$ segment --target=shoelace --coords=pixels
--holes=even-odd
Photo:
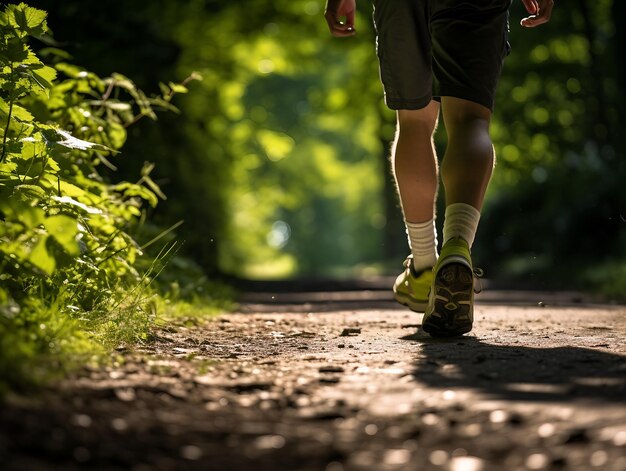
[[[473,268],[473,273],[475,280],[479,286],[477,289],[476,284],[475,282],[474,287],[474,293],[477,294],[481,293],[483,289],[482,282],[481,278],[484,276],[484,271],[480,268]]]

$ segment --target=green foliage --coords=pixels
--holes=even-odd
[[[199,77],[192,75],[182,84],[161,85],[162,96],[149,97],[120,73],[104,78],[67,62],[68,55],[56,49],[41,50],[41,56],[49,57],[51,65],[45,65],[28,44],[29,36],[42,37],[49,34],[45,12],[23,4],[6,6],[0,14],[0,195],[0,279],[2,283],[0,321],[0,376],[15,367],[16,362],[56,352],[63,346],[55,337],[63,338],[66,327],[72,336],[97,338],[113,343],[143,339],[154,313],[146,302],[146,289],[153,274],[151,267],[140,272],[135,265],[143,251],[130,233],[144,213],[143,204],[155,206],[162,193],[151,177],[153,164],[145,164],[139,181],[111,183],[100,170],[105,166],[114,169],[110,160],[126,141],[128,127],[144,117],[155,119],[157,109],[177,111],[171,103],[173,95],[186,92],[185,83]]]
[[[372,29],[362,28],[360,41],[338,42],[327,33],[319,2],[282,0],[268,3],[255,1],[211,2],[198,0],[188,2],[128,0],[122,9],[96,2],[88,12],[77,0],[44,0],[59,22],[64,22],[63,39],[78,43],[72,51],[93,69],[117,59],[140,83],[170,67],[174,76],[198,69],[205,80],[179,102],[186,112],[180,119],[164,116],[157,127],[139,126],[130,138],[124,155],[141,155],[146,140],[152,142],[151,157],[157,164],[156,177],[170,198],[158,206],[157,219],[168,226],[184,218],[185,224],[176,232],[186,241],[181,251],[198,261],[207,272],[224,272],[256,277],[298,275],[348,274],[357,265],[367,266],[380,260],[385,211],[381,196],[385,176],[383,154],[389,138],[380,139],[381,124],[390,118],[380,116],[382,97],[379,84]],[[365,25],[370,22],[367,2],[360,2],[359,23]],[[115,44],[131,42],[135,45],[125,61]],[[106,31],[105,40],[90,38],[90,27]],[[133,158],[120,163],[122,172],[133,172]],[[137,57],[144,58],[141,71],[136,69]]]
[[[371,31],[363,33],[364,41],[340,46],[326,32],[319,5],[314,2],[277,1],[269,5],[258,2],[236,2],[220,8],[207,8],[203,1],[191,1],[183,7],[172,3],[165,6],[169,20],[164,29],[169,30],[180,46],[179,72],[197,67],[205,78],[193,98],[184,102],[187,120],[202,123],[202,134],[189,125],[182,128],[193,148],[189,156],[194,162],[176,162],[175,172],[193,187],[192,195],[220,192],[219,207],[204,208],[199,215],[203,222],[215,218],[214,210],[223,211],[221,226],[210,233],[201,226],[188,240],[193,249],[210,241],[218,246],[218,262],[220,270],[239,275],[260,278],[294,275],[346,275],[355,272],[354,267],[365,266],[381,259],[381,229],[385,222],[382,194],[384,174],[382,157],[384,145],[379,135],[383,119],[377,112],[381,97]],[[369,21],[365,12],[358,16],[362,25]],[[179,191],[180,198],[187,198],[185,191]]]
[[[184,116],[175,121],[165,116],[159,127],[137,126],[130,137],[124,155],[140,156],[145,150],[145,142],[152,142],[151,157],[157,164],[155,178],[171,197],[160,204],[156,217],[170,226],[183,218],[186,222],[178,232],[187,240],[183,249],[208,270],[229,271],[244,275],[337,274],[362,262],[375,263],[390,249],[406,251],[406,244],[384,162],[394,131],[394,114],[383,107],[375,54],[370,2],[358,1],[357,36],[347,39],[330,38],[322,14],[323,2],[307,0],[158,1],[91,2],[87,10],[82,0],[40,0],[63,27],[62,39],[75,46],[72,52],[91,69],[109,70],[113,62],[141,84],[198,68],[205,78],[192,97],[183,97]],[[624,0],[577,0],[566,6],[557,4],[550,24],[530,30],[518,26],[524,11],[522,2],[514,1],[511,12],[511,55],[507,58],[497,98],[492,130],[499,160],[481,221],[475,256],[491,278],[512,277],[528,281],[551,277],[569,286],[585,267],[613,259],[623,260],[626,243],[623,218],[626,194],[621,188],[626,175],[623,140],[619,134],[624,122]],[[119,163],[121,171],[134,176],[142,159],[128,159]],[[438,149],[445,150],[445,133],[437,133]],[[133,43],[132,50],[118,46]],[[103,33],[95,40],[94,29]]]
[[[611,17],[611,9],[624,2],[617,0],[588,1],[580,0],[567,7],[557,6],[550,24],[531,30],[521,28],[515,20],[511,22],[512,54],[507,58],[500,87],[492,130],[498,155],[498,163],[481,225],[479,239],[487,241],[476,245],[476,255],[493,276],[532,280],[557,280],[557,284],[573,286],[580,281],[587,267],[608,266],[626,258],[626,243],[623,218],[626,199],[622,186],[626,176],[623,139],[618,134],[624,123],[623,86],[617,68],[622,61],[614,38],[624,15]],[[524,13],[519,1],[511,11],[511,20],[521,18]],[[510,269],[521,265],[511,262],[521,258],[528,260],[525,270]]]

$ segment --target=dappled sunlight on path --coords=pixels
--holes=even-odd
[[[435,470],[472,471],[548,469],[620,471],[625,468],[626,426],[626,309],[622,307],[563,306],[531,307],[480,303],[476,309],[476,329],[465,337],[443,340],[431,339],[419,329],[421,316],[388,304],[381,293],[359,295],[355,293],[311,296],[305,310],[306,294],[299,295],[300,307],[289,312],[250,312],[260,301],[241,306],[241,311],[204,323],[183,323],[160,330],[153,341],[139,351],[119,351],[120,358],[111,368],[86,370],[41,398],[11,397],[3,413],[0,453],[11,457],[12,469],[37,469],[43,463],[53,463],[49,470],[100,467],[136,469],[294,470],[305,471]],[[293,306],[294,296],[282,306]]]

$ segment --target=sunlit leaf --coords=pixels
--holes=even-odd
[[[54,195],[51,199],[59,203],[66,204],[73,206],[82,210],[89,214],[102,214],[102,210],[94,207],[89,206],[78,201],[68,196],[64,196],[60,197]],[[67,189],[67,183],[63,183],[62,188]]]
[[[62,196],[68,196],[74,198],[84,196],[86,192],[81,188],[75,185],[63,180],[61,180],[59,184],[59,188]]]
[[[47,14],[45,11],[40,10],[28,6],[24,3],[20,3],[18,6],[10,5],[7,9],[7,17],[10,25],[17,27],[31,35],[38,36],[46,32],[47,28],[46,20]]]
[[[11,110],[11,114],[12,118],[17,119],[23,121],[31,121],[34,119],[31,113],[20,105],[14,103]],[[9,104],[5,102],[1,97],[0,99],[0,119],[6,119],[8,116],[9,108]]]
[[[41,88],[49,89],[53,86],[52,84],[56,78],[57,74],[56,70],[51,67],[45,66],[31,71],[32,77]]]
[[[47,247],[48,235],[39,239],[31,250],[27,260],[49,276],[55,271],[56,265],[56,260],[48,251]]]
[[[109,138],[110,138],[110,143],[113,148],[118,149],[122,147],[126,140],[127,136],[126,130],[121,124],[117,123],[110,123],[107,129]]]
[[[79,247],[76,238],[78,231],[77,221],[69,216],[61,215],[55,215],[45,219],[44,225],[49,234],[71,255],[75,256],[79,254]]]
[[[188,88],[183,85],[172,82],[169,82],[169,86],[173,93],[188,93]]]
[[[112,152],[116,152],[115,150],[111,149],[104,145],[79,139],[73,136],[69,132],[58,129],[54,132],[48,132],[44,134],[48,142],[65,147],[69,149],[86,150],[100,150]]]
[[[72,59],[72,55],[66,51],[58,48],[59,47],[46,47],[39,50],[39,54],[43,57],[50,57],[68,60]]]

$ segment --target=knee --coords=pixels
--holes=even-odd
[[[429,106],[419,110],[398,110],[397,120],[398,126],[398,136],[407,135],[424,135],[431,136],[434,132],[436,128],[438,120],[438,106],[434,107]]]
[[[449,106],[444,109],[444,118],[447,133],[449,137],[456,135],[489,135],[489,128],[491,116],[490,110],[479,105],[467,102],[455,103],[455,106]]]

